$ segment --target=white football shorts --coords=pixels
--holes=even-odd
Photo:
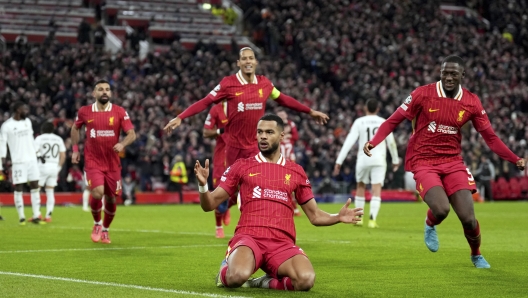
[[[38,166],[37,160],[23,163],[17,163],[13,164],[12,169],[12,176],[13,184],[16,185],[34,181],[38,181],[40,177],[40,172]]]
[[[57,186],[58,174],[59,168],[58,170],[58,165],[53,165],[55,166],[42,166],[39,168],[40,174],[39,182],[39,186],[43,187],[44,186],[54,187]]]
[[[386,166],[374,165],[376,166],[361,166],[356,168],[356,182],[362,182],[365,184],[381,184],[382,187],[385,179],[386,171]]]

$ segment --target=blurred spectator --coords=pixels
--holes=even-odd
[[[152,178],[153,168],[151,162],[151,158],[149,155],[145,155],[139,163],[139,172],[140,190],[143,191],[148,191],[152,190]]]
[[[486,155],[481,155],[481,161],[477,169],[474,173],[474,175],[478,181],[480,185],[479,191],[481,196],[487,201],[493,201],[492,189],[491,188],[491,183],[495,178],[495,168],[494,166]]]
[[[77,39],[80,44],[89,43],[91,42],[91,25],[85,20],[87,19],[83,19],[80,24],[78,30],[78,34]]]
[[[70,189],[68,190],[70,191],[81,192],[84,188],[84,180],[83,173],[79,168],[77,165],[73,165],[71,169],[69,171],[66,180],[69,184]]]
[[[128,175],[123,179],[122,186],[122,194],[123,204],[127,206],[133,204],[135,204],[136,199],[135,192],[136,184],[132,179],[130,175]]]
[[[187,173],[186,166],[181,155],[176,155],[174,158],[174,164],[170,172],[170,180],[168,190],[171,191],[178,191],[180,198],[180,203],[183,203],[183,194],[182,190],[184,185],[188,183],[188,177]]]
[[[106,31],[102,24],[99,21],[94,31],[94,44],[99,47],[104,47],[105,43]]]

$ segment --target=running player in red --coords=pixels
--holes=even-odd
[[[294,146],[295,142],[299,139],[298,132],[297,128],[294,122],[288,119],[288,115],[284,109],[279,109],[276,114],[283,120],[284,124],[284,136],[281,140],[280,146],[281,154],[288,160],[294,162],[296,161],[296,158],[294,150]],[[301,216],[301,213],[296,202],[295,197],[292,201],[294,210],[294,216]]]
[[[234,288],[244,286],[284,290],[308,291],[314,286],[315,273],[311,263],[302,249],[295,245],[296,235],[293,217],[292,192],[294,192],[305,213],[312,224],[316,226],[328,226],[340,223],[356,223],[362,214],[361,208],[349,209],[350,198],[338,214],[329,214],[319,209],[314,199],[310,183],[302,167],[285,159],[279,151],[280,140],[284,135],[284,125],[282,119],[275,115],[267,114],[258,121],[257,132],[258,145],[260,152],[255,156],[245,159],[240,159],[227,169],[223,175],[219,186],[212,192],[208,192],[207,179],[209,172],[209,161],[206,160],[204,169],[196,160],[195,171],[199,185],[201,206],[204,211],[212,211],[240,187],[241,207],[241,216],[217,277],[217,286]],[[260,267],[267,274],[259,278],[248,280]]]
[[[413,121],[414,132],[409,141],[406,156],[405,170],[413,172],[417,190],[429,207],[425,222],[425,243],[430,251],[437,252],[439,245],[436,228],[448,215],[451,204],[463,227],[465,236],[471,249],[471,260],[476,268],[491,268],[480,252],[481,236],[479,224],[475,217],[473,204],[472,193],[476,191],[475,181],[469,170],[465,167],[461,154],[461,128],[466,122],[471,121],[476,130],[480,133],[491,150],[502,158],[515,164],[522,171],[525,166],[525,160],[515,155],[496,135],[478,97],[460,85],[465,73],[463,60],[457,56],[449,56],[442,62],[440,75],[441,81],[416,88],[399,108],[379,128],[373,139],[364,145],[364,153],[371,157],[370,150],[380,144],[405,118]]]
[[[267,99],[270,98],[283,106],[308,114],[319,124],[325,124],[329,118],[326,114],[311,109],[293,98],[282,93],[274,87],[270,80],[264,76],[255,74],[258,63],[253,50],[249,47],[241,48],[237,64],[240,69],[236,74],[226,77],[204,98],[193,104],[166,125],[164,129],[168,134],[178,127],[183,119],[187,118],[203,111],[212,104],[225,100],[227,104],[227,114],[229,121],[225,128],[226,138],[227,166],[232,165],[237,159],[251,157],[259,152],[254,132],[257,126],[258,119],[264,115]]]
[[[108,233],[109,228],[116,211],[116,198],[121,192],[121,165],[118,153],[135,140],[136,136],[132,123],[126,111],[121,107],[111,103],[112,92],[108,81],[100,80],[95,83],[92,94],[96,100],[94,104],[81,107],[71,131],[72,148],[73,150],[72,163],[77,164],[80,160],[80,153],[78,149],[78,145],[81,126],[86,125],[86,132],[84,152],[85,156],[85,171],[88,184],[92,196],[90,204],[94,221],[94,225],[91,237],[93,242],[111,243]],[[105,195],[104,214],[104,221],[101,220],[102,199]],[[121,129],[126,133],[126,137],[119,143]]]
[[[226,168],[226,153],[225,148],[226,144],[224,139],[226,135],[224,133],[225,126],[228,121],[226,114],[227,104],[225,101],[212,107],[208,115],[204,125],[203,136],[207,138],[216,138],[216,143],[213,154],[213,189],[218,186],[221,177]],[[222,222],[227,226],[230,222],[230,212],[228,206],[228,201],[221,203],[215,210],[216,230],[216,238],[225,238]]]

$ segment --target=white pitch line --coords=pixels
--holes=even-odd
[[[82,248],[60,249],[34,250],[24,250],[4,251],[0,251],[0,254],[17,253],[30,253],[53,252],[57,252],[80,251],[95,251],[104,250],[102,251],[111,250],[124,250],[155,249],[159,249],[186,248],[210,247],[226,246],[225,244],[214,244],[210,245],[193,245],[171,246],[167,246],[145,247],[116,247],[94,248]]]
[[[194,232],[181,232],[171,231],[151,230],[137,229],[139,230],[123,229],[112,229],[112,231],[125,232],[155,233],[170,234],[186,235],[209,236],[214,236],[214,233]],[[350,241],[342,240],[325,240],[311,239],[297,238],[297,241],[306,242],[321,242],[337,244],[350,244]],[[53,227],[52,228],[65,229],[88,230],[90,228],[74,227]],[[232,237],[232,234],[225,234],[226,237]]]
[[[170,293],[188,295],[207,297],[230,298],[249,298],[251,297],[241,296],[223,295],[208,293],[202,293],[190,291],[178,290],[165,289],[161,288],[156,288],[145,286],[123,284],[108,282],[91,281],[87,280],[76,279],[59,277],[39,275],[18,273],[12,272],[6,272],[0,271],[0,275],[4,275],[24,277],[37,278],[51,280],[56,280],[61,281],[81,283],[98,285],[118,287],[124,288],[144,290]]]

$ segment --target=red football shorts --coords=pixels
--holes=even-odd
[[[226,261],[231,253],[240,246],[247,246],[252,250],[255,258],[255,267],[253,273],[257,271],[259,268],[274,278],[281,278],[278,275],[278,270],[279,266],[289,259],[297,255],[302,255],[307,257],[303,250],[297,246],[291,241],[273,239],[267,238],[257,237],[245,234],[237,234],[230,240],[226,254]]]
[[[420,166],[413,172],[416,183],[416,188],[420,195],[424,198],[429,189],[435,186],[443,187],[448,197],[456,192],[465,189],[470,190],[473,194],[476,190],[475,179],[463,162],[457,161],[448,163],[434,166]]]
[[[246,149],[238,148],[227,145],[226,146],[226,166],[228,167],[235,163],[235,161],[239,159],[243,159],[253,157],[259,153],[260,152],[257,144],[256,143],[255,147]]]
[[[122,190],[121,181],[121,171],[103,171],[96,169],[85,169],[86,177],[89,188],[93,189],[99,186],[104,186],[104,194],[110,197],[114,197],[120,195]]]

